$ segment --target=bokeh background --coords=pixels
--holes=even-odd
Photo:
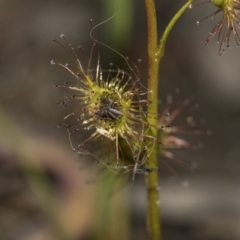
[[[94,167],[80,167],[85,158],[72,153],[65,129],[56,128],[57,123],[67,114],[68,110],[55,104],[64,95],[62,90],[53,90],[53,86],[73,78],[62,69],[49,65],[52,59],[67,62],[69,58],[64,50],[50,41],[54,38],[58,39],[62,32],[74,46],[82,45],[86,57],[89,53],[92,43],[89,20],[93,18],[93,26],[107,19],[117,11],[117,15],[110,21],[103,24],[94,30],[93,34],[96,39],[130,57],[134,63],[141,59],[140,72],[145,83],[147,66],[146,41],[146,22],[144,1],[128,0],[115,1],[109,0],[51,0],[47,1],[31,0],[0,0],[0,195],[0,239],[9,240],[102,239],[148,239],[145,220],[146,200],[145,188],[143,176],[139,175],[131,188],[127,177],[123,177],[123,183],[116,181],[104,171],[96,172]],[[201,43],[218,21],[220,16],[210,20],[206,20],[197,26],[196,21],[212,13],[215,9],[210,3],[190,9],[183,15],[173,30],[168,41],[160,75],[161,100],[165,101],[167,94],[173,94],[176,103],[191,98],[192,104],[199,107],[192,112],[186,109],[178,118],[179,123],[184,122],[187,117],[193,116],[198,124],[197,128],[208,134],[186,138],[204,147],[199,151],[184,150],[174,152],[178,157],[189,162],[195,162],[198,167],[192,171],[181,171],[181,178],[177,179],[165,172],[160,172],[160,189],[163,227],[163,239],[226,240],[240,239],[240,124],[240,90],[239,67],[240,53],[233,40],[230,47],[223,56],[218,56],[218,46],[216,38],[206,47]],[[184,0],[175,1],[163,0],[156,3],[160,35],[173,15],[185,2]],[[119,61],[119,56],[110,49],[100,45],[101,65]],[[115,194],[108,195],[113,190]]]

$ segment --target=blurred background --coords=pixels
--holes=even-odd
[[[71,150],[66,130],[55,127],[69,111],[55,103],[62,98],[64,91],[54,90],[53,85],[72,80],[72,76],[56,66],[49,65],[52,59],[65,63],[69,58],[62,48],[51,42],[53,38],[58,39],[62,32],[74,46],[81,45],[87,57],[93,42],[89,35],[91,27],[88,20],[93,19],[93,26],[106,20],[117,11],[117,15],[110,21],[103,24],[94,30],[93,35],[97,40],[130,57],[133,62],[142,59],[140,69],[143,83],[145,83],[147,69],[146,24],[144,1],[128,0],[115,1],[109,0],[52,0],[47,1],[31,0],[20,1],[16,0],[0,0],[0,186],[0,240],[45,240],[65,239],[69,240],[108,239],[148,239],[145,220],[146,200],[144,177],[138,176],[132,187],[127,175],[117,180],[103,171],[95,171],[96,167],[81,167],[85,157],[74,154]],[[196,22],[216,10],[210,3],[190,9],[182,16],[170,35],[162,65],[160,90],[163,103],[167,95],[172,94],[176,104],[190,98],[192,106],[196,106],[194,112],[189,108],[179,115],[177,121],[181,124],[191,115],[199,124],[195,127],[206,133],[201,136],[187,136],[183,138],[203,146],[200,151],[180,150],[174,152],[177,157],[188,162],[194,162],[194,171],[181,171],[181,178],[177,179],[165,172],[160,172],[160,189],[163,227],[163,239],[206,240],[240,240],[240,140],[240,90],[239,67],[240,53],[234,42],[230,42],[231,47],[221,56],[217,55],[219,46],[215,37],[206,48],[202,43],[219,19],[207,20],[196,26]],[[160,35],[173,15],[186,1],[182,0],[176,1],[163,0],[156,1]],[[101,64],[103,68],[110,62],[119,62],[119,56],[110,49],[100,46]]]

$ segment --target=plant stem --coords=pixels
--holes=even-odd
[[[148,99],[151,103],[148,107],[148,121],[150,126],[155,126],[150,129],[152,137],[158,140],[159,138],[158,130],[156,127],[158,124],[158,119],[150,116],[158,116],[158,100],[159,82],[158,78],[160,65],[162,58],[164,54],[166,42],[171,31],[173,27],[180,17],[183,14],[193,1],[194,0],[189,0],[174,16],[167,26],[158,45],[157,27],[156,12],[154,0],[145,0],[145,4],[147,17],[148,31],[148,89],[152,91],[148,93]],[[147,196],[148,201],[147,220],[147,224],[148,230],[152,240],[161,240],[161,227],[160,208],[160,204],[158,186],[158,173],[159,172],[155,171],[150,174],[146,174]],[[155,144],[152,152],[149,158],[149,166],[154,169],[158,169],[158,144]]]
[[[157,57],[158,49],[157,41],[158,43],[157,32],[156,12],[155,7],[154,0],[145,0],[146,11],[147,15],[148,33],[148,89],[153,90],[148,93],[148,99],[151,103],[148,107],[148,114],[149,112],[148,121],[151,126],[157,126],[158,120],[157,118],[152,118],[151,116],[158,116],[158,66],[159,66]],[[148,203],[147,218],[147,224],[148,230],[152,240],[161,240],[161,231],[160,208],[159,202],[158,179],[158,171],[154,171],[150,174],[146,174],[147,196]],[[158,144],[155,144],[154,148],[149,158],[149,168],[157,169]],[[154,138],[158,139],[158,131],[156,127],[151,127],[151,133]]]
[[[189,7],[192,4],[193,0],[189,0],[186,4],[184,4],[182,8],[176,13],[167,26],[163,34],[161,40],[160,38],[159,49],[157,55],[158,55],[159,65],[161,60],[164,55],[166,42],[171,31],[175,24],[181,16]]]

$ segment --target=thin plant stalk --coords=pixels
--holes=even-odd
[[[148,30],[147,36],[148,40],[148,89],[152,90],[148,94],[148,99],[151,103],[148,107],[148,114],[149,112],[148,121],[150,126],[157,126],[158,122],[157,117],[153,118],[152,116],[158,116],[159,82],[159,72],[161,60],[164,55],[165,47],[167,39],[173,27],[182,14],[183,14],[193,1],[194,0],[189,0],[175,15],[169,23],[164,32],[158,46],[158,36],[157,25],[156,10],[154,0],[145,0]],[[159,181],[158,171],[154,171],[150,174],[146,174],[147,196],[147,202],[148,206],[147,213],[147,226],[150,236],[152,240],[161,240],[161,223],[160,210],[159,189],[158,185]],[[154,148],[149,158],[149,166],[154,169],[158,169],[158,154],[159,150],[158,148],[158,144],[155,144]],[[159,139],[159,134],[157,128],[151,127],[151,133],[154,138]]]
[[[157,116],[158,112],[158,75],[159,67],[157,55],[158,51],[157,23],[156,18],[156,11],[155,7],[154,0],[145,0],[145,4],[147,17],[148,31],[147,35],[148,37],[148,89],[153,90],[148,93],[148,99],[151,103],[148,107],[148,112],[149,114],[148,121],[151,126],[158,126],[157,125],[158,118],[151,118],[152,114]],[[161,231],[160,208],[159,202],[158,179],[158,171],[154,171],[150,174],[146,174],[145,178],[147,187],[147,203],[148,207],[147,212],[147,227],[152,240],[161,240]],[[158,164],[158,146],[159,145],[155,144],[154,148],[149,158],[149,167],[153,168],[157,168]],[[158,131],[156,128],[152,127],[151,132],[152,136],[158,139]]]
[[[193,0],[189,0],[187,3],[182,6],[174,16],[169,23],[166,28],[161,38],[159,43],[159,47],[157,55],[159,62],[159,66],[161,61],[161,60],[164,55],[165,51],[165,48],[166,42],[171,31],[175,24],[182,15],[189,7],[193,2]]]

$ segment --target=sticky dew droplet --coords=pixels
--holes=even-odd
[[[193,8],[193,4],[190,4],[189,7],[189,9],[192,9]]]
[[[189,187],[190,183],[187,181],[183,181],[182,184],[183,187]]]
[[[211,130],[207,130],[207,135],[210,136],[212,135],[212,131]]]
[[[193,162],[192,161],[191,166],[192,169],[196,169],[198,166],[199,165],[195,162]]]
[[[55,65],[55,61],[53,60],[51,60],[50,63],[51,65]]]
[[[181,90],[177,88],[173,91],[176,93],[179,93],[180,91]]]
[[[161,130],[165,130],[166,128],[165,124],[164,126],[163,124],[161,127]]]
[[[197,109],[201,106],[199,104],[195,104],[194,107],[196,109]]]
[[[192,123],[194,121],[193,117],[189,116],[187,119],[188,124],[189,123]]]
[[[200,21],[197,21],[196,24],[199,25],[200,23]]]

